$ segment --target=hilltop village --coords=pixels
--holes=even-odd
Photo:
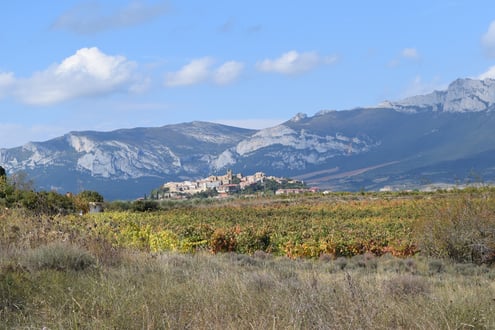
[[[156,193],[156,199],[176,199],[185,198],[202,193],[213,192],[221,198],[230,194],[242,192],[248,190],[250,191],[257,190],[256,188],[270,186],[275,188],[275,194],[301,193],[318,191],[318,188],[306,188],[304,182],[296,180],[265,175],[263,172],[258,172],[252,175],[245,176],[241,174],[235,174],[229,169],[226,174],[218,176],[214,175],[194,181],[172,182],[167,182]]]

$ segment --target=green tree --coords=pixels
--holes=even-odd
[[[98,203],[104,202],[104,199],[102,195],[95,191],[85,190],[77,194],[74,198],[74,202],[76,209],[76,210],[81,211],[85,213],[89,212],[89,203],[92,202],[100,202]]]
[[[137,200],[132,203],[131,209],[136,212],[149,212],[158,210],[159,206],[159,205],[156,201],[150,200]]]
[[[95,191],[85,190],[78,194],[78,196],[88,202],[104,202],[104,197],[99,193]]]
[[[0,201],[3,207],[9,207],[7,199],[9,199],[12,194],[13,194],[14,190],[12,186],[6,181],[8,180],[1,180],[0,178]]]
[[[74,201],[69,197],[65,195],[52,191],[48,192],[44,191],[39,193],[38,194],[41,201],[42,209],[43,213],[57,214],[62,213],[73,212],[75,208]]]
[[[4,207],[10,207],[13,202],[13,196],[15,192],[14,188],[10,183],[7,177],[6,172],[4,168],[0,166],[0,205]]]

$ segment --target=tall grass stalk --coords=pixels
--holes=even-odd
[[[374,267],[363,267],[359,259],[349,259],[345,268],[335,265],[336,261],[310,261],[265,257],[261,258],[234,254],[211,255],[203,254],[188,255],[169,253],[152,256],[140,252],[122,254],[122,262],[117,265],[100,265],[98,269],[90,271],[76,271],[64,269],[40,268],[30,270],[13,266],[17,263],[3,261],[0,273],[0,322],[7,328],[93,328],[104,329],[115,328],[176,329],[180,328],[205,329],[250,329],[254,328],[297,329],[360,329],[461,328],[467,325],[477,328],[493,328],[495,322],[494,285],[495,271],[489,268],[467,275],[459,275],[455,264],[446,263],[441,277],[431,275],[425,258],[410,259],[416,264],[414,268],[400,267],[403,260],[388,256],[377,259]]]

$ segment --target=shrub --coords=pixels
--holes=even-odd
[[[495,262],[495,197],[493,192],[481,190],[473,193],[463,193],[456,197],[452,197],[447,200],[436,200],[433,208],[425,214],[424,219],[420,221],[416,230],[417,241],[422,252],[427,255],[439,258],[449,258],[457,262],[463,262],[479,264]]]
[[[132,202],[128,201],[114,201],[106,203],[105,208],[105,210],[111,211],[115,211],[120,212],[127,211],[131,209]]]
[[[213,253],[224,252],[231,252],[235,250],[237,244],[234,231],[232,230],[225,230],[219,228],[214,231],[210,239],[209,244],[210,249]]]
[[[70,270],[77,271],[82,271],[96,264],[95,258],[84,249],[76,246],[60,243],[51,243],[51,244],[39,247],[29,251],[26,254],[24,262],[26,267],[31,270],[39,270],[48,269],[60,271],[66,271]]]
[[[269,231],[264,228],[256,229],[251,227],[247,227],[239,232],[236,236],[237,248],[237,252],[242,253],[248,254],[252,254],[256,251],[268,251],[270,244],[270,235]]]
[[[131,207],[132,211],[137,212],[149,212],[158,210],[159,206],[158,202],[151,200],[138,200],[134,202],[133,202]]]

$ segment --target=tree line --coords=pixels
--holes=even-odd
[[[0,207],[5,209],[16,208],[21,208],[29,210],[35,213],[50,214],[63,214],[79,212],[86,213],[89,211],[89,202],[104,202],[103,196],[97,192],[93,191],[85,190],[77,194],[61,194],[55,191],[35,191],[33,182],[29,180],[24,173],[18,173],[8,176],[4,168],[0,165]]]

